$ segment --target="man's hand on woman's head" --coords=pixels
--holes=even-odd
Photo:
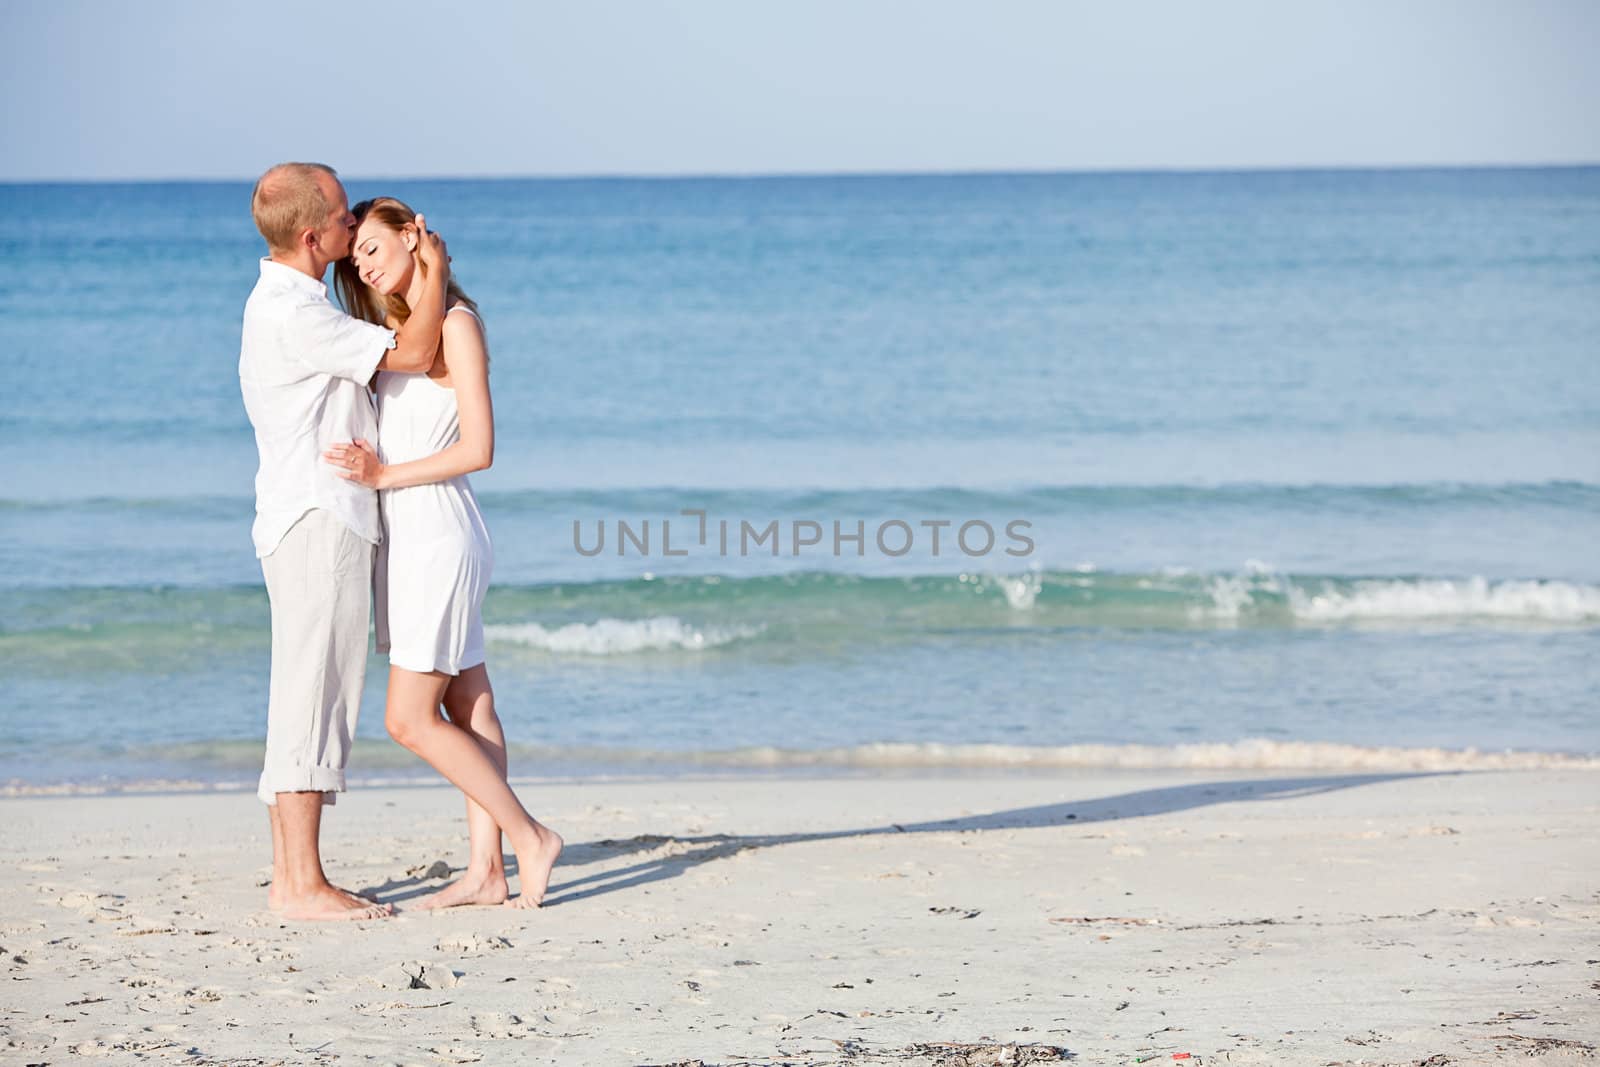
[[[419,213],[415,216],[414,223],[417,229],[419,255],[431,272],[438,270],[443,272],[443,277],[448,277],[448,265],[450,261],[445,241],[436,233],[432,233],[427,230],[425,216]]]

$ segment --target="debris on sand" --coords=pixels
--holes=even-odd
[[[408,868],[405,873],[407,877],[420,880],[432,880],[449,878],[452,872],[452,868],[446,860],[438,859],[429,864],[421,864]]]
[[[931,1058],[935,1067],[1021,1067],[1032,1064],[1063,1061],[1072,1057],[1067,1049],[1054,1046],[1034,1044],[1024,1045],[1015,1044],[919,1043],[904,1049],[906,1054]]]

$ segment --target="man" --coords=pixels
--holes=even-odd
[[[245,308],[239,371],[244,403],[255,432],[260,460],[256,481],[257,510],[252,534],[270,600],[272,639],[266,754],[257,795],[269,806],[274,863],[268,906],[294,920],[382,918],[393,910],[328,883],[318,848],[322,807],[345,789],[345,772],[359,709],[367,660],[373,550],[381,535],[376,492],[337,475],[320,457],[332,444],[376,439],[376,423],[367,384],[378,369],[417,373],[430,367],[439,344],[449,266],[445,245],[416,218],[428,274],[428,292],[398,333],[345,315],[329,301],[323,278],[330,263],[349,254],[356,225],[334,170],[321,164],[287,163],[270,168],[255,185],[251,213],[270,250]]]

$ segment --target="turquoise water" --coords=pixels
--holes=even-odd
[[[886,742],[901,762],[1012,760],[1073,745],[1227,745],[1288,754],[1298,742],[1600,754],[1600,169],[1549,170],[349,183],[352,197],[398,193],[429,214],[488,321],[499,435],[496,467],[475,478],[497,547],[489,662],[521,767],[531,773],[850,761]],[[235,377],[240,312],[260,255],[243,184],[0,186],[0,340],[13,366],[0,411],[0,782],[39,784],[247,778],[264,715],[267,607],[248,539],[254,452]],[[355,760],[374,774],[406,773],[409,759],[376,739]],[[381,673],[375,660],[361,732],[381,738]],[[998,534],[990,552],[962,551],[961,526]],[[741,553],[740,524],[776,535]]]

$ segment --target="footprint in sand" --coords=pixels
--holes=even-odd
[[[59,906],[75,911],[91,920],[114,919],[123,918],[122,908],[126,898],[120,895],[78,891],[69,893],[59,898],[56,902]]]
[[[454,953],[460,956],[478,956],[496,950],[514,947],[512,942],[504,937],[473,934],[464,934],[440,940],[435,946],[436,951]]]
[[[158,1038],[134,1038],[127,1034],[116,1033],[97,1039],[90,1039],[71,1047],[72,1052],[80,1056],[106,1056],[116,1053],[146,1053],[174,1047],[177,1043],[170,1040]]]
[[[518,1039],[535,1036],[537,1032],[533,1025],[515,1014],[492,1012],[474,1014],[471,1018],[471,1026],[476,1036],[493,1039]]]
[[[567,1029],[577,1026],[582,1018],[591,1013],[592,1008],[589,1003],[580,999],[570,998],[550,1006],[543,1014],[544,1022],[559,1029]],[[681,997],[677,999],[693,1002],[697,999],[693,997]]]
[[[464,974],[440,963],[429,961],[408,961],[387,969],[372,977],[383,989],[444,989],[453,988],[460,984]]]
[[[57,1042],[55,1037],[32,1038],[13,1035],[7,1037],[0,1047],[0,1052],[21,1055],[44,1052],[53,1046]]]
[[[254,962],[260,963],[285,961],[294,959],[299,953],[299,949],[262,940],[232,937],[226,943],[227,947]]]
[[[530,951],[522,957],[532,963],[567,963],[571,954],[570,950],[558,950],[554,951]]]

